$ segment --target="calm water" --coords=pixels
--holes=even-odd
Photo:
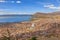
[[[31,18],[31,16],[4,16],[0,17],[0,22],[18,22],[25,21],[29,21]]]

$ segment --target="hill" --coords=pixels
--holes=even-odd
[[[39,13],[41,12],[34,14],[31,20],[32,21],[27,22],[23,22],[15,23],[6,23],[2,24],[4,23],[0,24],[0,39],[3,35],[8,36],[7,34],[9,33],[7,33],[9,30],[10,36],[13,36],[15,39],[16,37],[20,40],[26,40],[27,38],[27,40],[31,38],[32,37],[37,37],[37,40],[41,40],[39,39],[44,40],[57,40],[58,39],[59,40],[60,38],[60,16],[59,12],[57,13],[58,12],[48,13]],[[7,30],[8,30],[8,31],[7,31]]]

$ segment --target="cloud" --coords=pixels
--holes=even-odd
[[[15,3],[15,1],[11,1],[11,3]]]
[[[7,11],[10,9],[0,9],[0,15],[10,15],[14,14],[12,15],[17,14],[17,15],[24,14],[28,14],[24,12],[23,13],[21,12],[13,12]],[[30,14],[30,13],[29,12],[29,14]]]
[[[21,1],[11,1],[11,3],[21,3]]]
[[[44,5],[45,8],[53,9],[58,10],[60,10],[60,6],[56,6],[52,4],[48,5]]]
[[[55,6],[55,4],[51,2],[50,3],[48,2],[35,2],[38,4],[42,5],[43,7],[55,10],[60,10],[60,0],[55,0],[58,6]]]
[[[50,4],[52,3],[44,2],[35,2],[38,4],[42,4],[42,5],[46,4]]]
[[[15,12],[11,12],[7,11],[11,9],[0,9],[0,15],[5,15],[14,14],[18,14]]]
[[[23,14],[31,14],[33,13],[21,12],[10,12],[4,11],[0,11],[0,15],[14,15],[14,14],[18,15]]]
[[[0,0],[0,3],[10,2],[11,3],[21,3],[21,1],[12,1]]]
[[[21,3],[21,1],[16,1],[16,3]]]
[[[1,3],[7,2],[4,0],[0,0],[0,4]]]

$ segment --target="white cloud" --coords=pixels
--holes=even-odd
[[[33,13],[21,12],[10,12],[4,11],[0,11],[0,15],[13,15],[11,14],[15,15],[14,14],[18,15],[23,14],[33,14]]]
[[[4,0],[0,0],[0,3],[7,2]]]
[[[11,3],[21,3],[21,1],[11,1]]]
[[[15,1],[11,1],[11,3],[15,3]]]
[[[45,5],[43,6],[48,8],[49,7],[54,7],[54,5],[52,4],[50,5]]]
[[[44,2],[35,2],[38,4],[42,4],[42,5],[46,4],[50,4],[52,3]]]
[[[22,12],[24,13],[20,12],[12,12],[6,11],[9,9],[0,9],[0,15],[10,15],[14,14],[12,15],[16,14],[20,15],[21,14],[29,14],[31,13],[26,13]]]
[[[21,3],[21,1],[10,1],[12,3]],[[9,1],[3,0],[0,0],[0,3],[4,3]]]
[[[16,1],[16,3],[21,3],[21,1]]]
[[[47,8],[55,10],[60,10],[60,0],[55,0],[58,6],[54,6],[56,5],[54,4],[50,2],[51,3],[47,2],[36,2],[36,3],[41,5],[45,7],[46,8]]]
[[[45,8],[53,9],[58,10],[60,10],[60,6],[56,6],[52,4],[48,5],[44,5]]]

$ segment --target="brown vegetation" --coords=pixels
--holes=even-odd
[[[10,23],[0,24],[0,40],[2,40],[6,38],[6,40],[35,40],[33,39],[38,40],[59,40],[60,38],[60,15],[58,14],[49,14],[37,13],[38,14],[34,14],[31,21],[30,22],[26,22],[14,23]],[[34,24],[34,27],[32,27],[32,24]]]

